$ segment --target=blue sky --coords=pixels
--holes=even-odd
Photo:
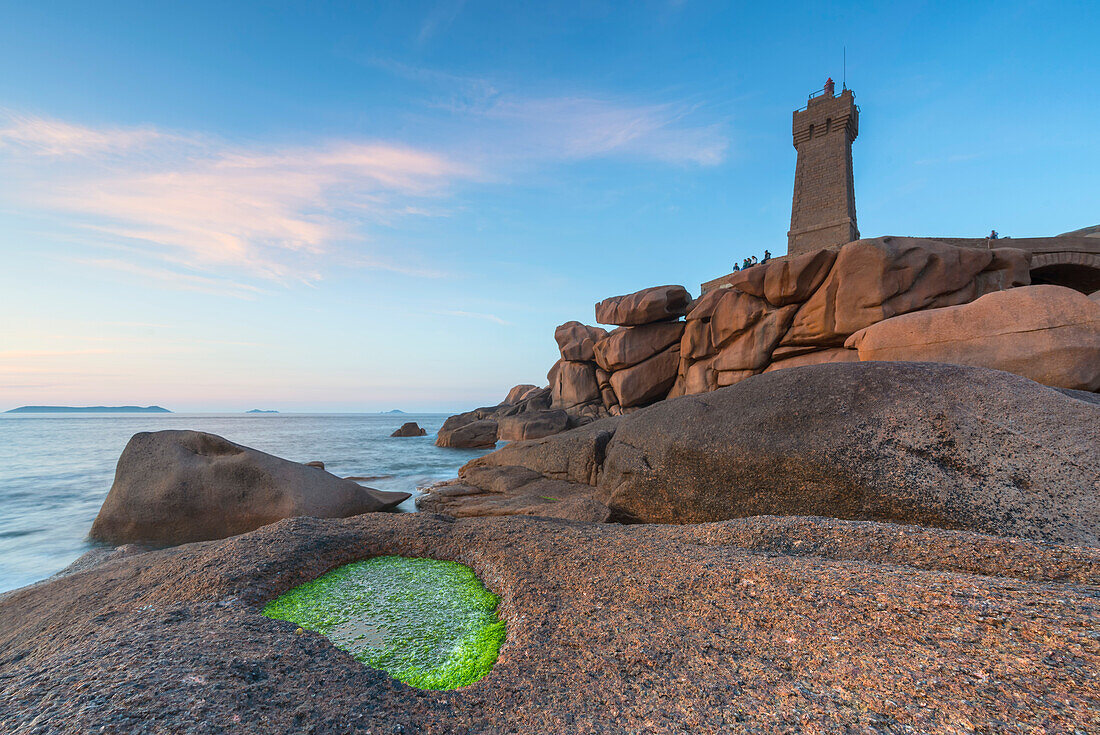
[[[862,234],[1044,236],[1099,223],[1099,3],[1085,3],[629,3],[445,2],[392,3],[4,3],[0,35],[0,409],[26,404],[158,403],[177,410],[455,410],[497,401],[516,382],[541,383],[557,355],[552,328],[569,319],[592,322],[594,301],[652,285],[680,282],[693,291],[749,254],[784,253],[795,158],[789,116],[830,75],[840,80],[842,48],[847,45],[847,79],[861,107],[860,138],[854,143],[857,209]]]

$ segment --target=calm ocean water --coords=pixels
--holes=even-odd
[[[434,435],[447,416],[443,414],[314,414],[0,414],[0,592],[29,584],[57,572],[93,546],[85,537],[112,483],[117,459],[131,436],[136,432],[169,429],[196,429],[218,434],[232,441],[295,461],[322,460],[330,472],[342,476],[388,476],[364,484],[383,490],[413,491],[437,480],[452,478],[461,465],[485,451],[435,448]],[[429,434],[419,438],[392,438],[388,435],[405,421],[417,421]],[[411,499],[402,505],[403,511],[416,511]]]

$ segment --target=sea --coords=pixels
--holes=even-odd
[[[375,489],[412,492],[414,497],[399,506],[398,512],[416,512],[414,501],[420,489],[437,481],[455,477],[460,466],[488,450],[465,450],[434,447],[434,436],[448,414],[186,414],[7,414],[0,414],[0,593],[52,576],[97,544],[86,538],[93,521],[112,484],[117,460],[131,436],[139,432],[178,429],[199,430],[217,434],[237,443],[295,461],[324,461],[327,470],[337,475],[378,478],[362,483]],[[415,421],[428,432],[426,437],[390,438],[390,434],[405,421]]]

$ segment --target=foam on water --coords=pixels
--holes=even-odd
[[[334,475],[380,477],[363,484],[379,489],[412,492],[433,482],[454,477],[459,466],[486,451],[435,448],[434,436],[447,414],[250,414],[62,414],[58,415],[0,414],[0,592],[29,584],[55,573],[93,546],[85,537],[112,483],[117,460],[130,437],[136,432],[169,429],[191,429],[215,433],[232,441],[295,461],[321,460]],[[406,421],[416,421],[429,432],[426,437],[392,438],[388,435]],[[412,500],[402,504],[401,510],[415,511]]]

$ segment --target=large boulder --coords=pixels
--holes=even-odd
[[[763,374],[726,390],[664,402],[623,418],[609,444],[597,484],[612,511],[649,522],[698,522],[758,514],[819,515],[965,529],[1051,541],[1100,545],[1100,408],[1009,373],[941,364],[860,362],[825,364]]]
[[[668,285],[649,288],[630,294],[607,298],[595,305],[595,314],[597,323],[621,326],[638,326],[655,322],[675,319],[686,314],[692,301],[690,294],[682,285]]]
[[[662,352],[638,364],[612,373],[609,380],[621,408],[643,406],[666,397],[676,379],[680,361],[680,344],[675,344]]]
[[[115,480],[93,524],[90,537],[113,544],[137,543],[163,546],[228,537],[292,516],[343,517],[388,509],[411,497],[408,493],[377,491],[335,476],[319,468],[306,466],[228,441],[220,436],[198,431],[169,430],[134,434],[117,462]]]
[[[593,350],[595,343],[607,335],[606,329],[590,326],[577,321],[569,321],[555,328],[555,337],[562,359],[573,361],[591,361],[595,359]]]
[[[1039,544],[967,533],[817,518],[754,518],[692,526],[622,526],[521,517],[454,519],[418,514],[370,514],[345,520],[291,519],[236,539],[132,555],[0,598],[0,733],[430,733],[442,735],[481,733],[1095,733],[1097,720],[1100,554],[1094,549]],[[502,601],[498,610],[508,629],[505,645],[490,674],[472,686],[444,692],[416,690],[360,663],[322,636],[258,614],[263,605],[289,589],[349,563],[383,554],[465,562]],[[361,629],[370,636],[377,621],[367,619]]]
[[[596,363],[606,372],[611,373],[640,363],[680,342],[685,326],[683,322],[661,322],[637,327],[622,327],[615,330],[595,344],[594,350]]]
[[[861,360],[889,360],[930,361],[991,368],[1015,373],[1050,386],[1091,391],[1100,390],[1100,305],[1073,289],[1051,285],[1038,285],[991,293],[967,304],[906,314],[882,321],[853,334],[846,342],[847,347],[857,349]]]
[[[829,274],[799,310],[781,344],[841,347],[848,335],[882,320],[917,310],[956,305],[971,301],[986,293],[1017,285],[1028,285],[1028,254],[1016,249],[986,250],[958,247],[937,241],[902,237],[883,237],[849,243],[841,248]]]
[[[551,384],[552,398],[551,404],[554,408],[569,409],[600,401],[600,391],[595,371],[597,366],[593,363],[563,360],[558,363],[558,370],[555,378],[555,382]]]
[[[438,431],[435,446],[446,448],[489,448],[494,447],[498,440],[498,423],[495,419],[485,418],[449,427],[446,424]]]
[[[664,401],[618,418],[534,442],[519,442],[474,461],[473,466],[518,466],[547,477],[590,486],[592,500],[606,505],[611,519],[663,523],[694,523],[761,514],[814,515],[934,526],[1067,543],[1100,545],[1100,406],[1006,372],[935,363],[846,362],[806,366],[761,374],[726,389]]]

